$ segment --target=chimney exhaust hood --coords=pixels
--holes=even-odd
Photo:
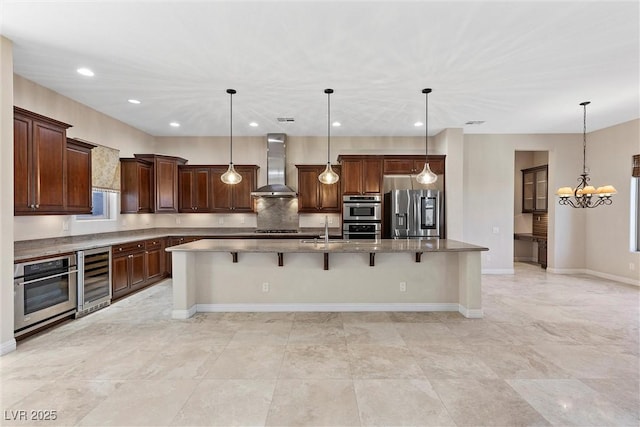
[[[285,181],[286,155],[286,134],[280,133],[271,133],[267,135],[267,185],[260,187],[256,191],[251,193],[251,196],[256,197],[291,198],[297,197],[297,193],[292,189],[286,185]]]

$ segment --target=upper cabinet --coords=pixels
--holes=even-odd
[[[319,181],[318,177],[324,170],[327,165],[296,165],[298,172],[298,212],[303,213],[340,213],[341,209],[341,187],[340,182],[332,185],[324,184]],[[340,177],[341,173],[341,166],[332,166],[333,169]]]
[[[207,213],[212,211],[211,201],[212,197],[211,192],[211,172],[209,167],[203,166],[198,166],[184,165],[178,167],[178,175],[179,211],[182,213]]]
[[[522,170],[522,213],[543,212],[547,212],[548,208],[548,165],[544,165]]]
[[[67,138],[66,153],[67,175],[67,198],[66,207],[67,212],[75,214],[90,214],[92,210],[92,171],[91,150],[96,146],[75,139]]]
[[[236,170],[243,178],[240,183],[232,185],[226,184],[221,181],[221,176],[228,170],[228,165],[211,166],[212,206],[211,211],[218,213],[233,213],[254,212],[254,206],[251,194],[256,188],[258,166],[254,165],[234,165]]]
[[[149,162],[153,165],[152,170],[152,179],[151,186],[153,191],[151,193],[151,205],[155,213],[177,213],[179,208],[178,195],[178,166],[185,164],[188,160],[178,157],[150,154],[134,154],[135,158],[144,160]]]
[[[89,213],[91,208],[90,196],[91,182],[91,149],[94,145],[67,139],[66,132],[70,125],[14,106],[14,215],[65,214]]]
[[[421,172],[425,163],[425,156],[407,155],[399,155],[389,156],[385,155],[383,163],[383,175],[394,175],[417,174]],[[428,158],[430,168],[436,175],[440,175],[444,174],[445,164],[445,155],[430,155]]]
[[[341,167],[341,186],[343,195],[350,195],[371,194],[380,193],[382,188],[382,179],[383,163],[382,156],[343,155],[338,157]]]
[[[120,158],[121,170],[121,213],[149,213],[153,212],[152,205],[152,175],[153,164],[145,160],[134,158]]]

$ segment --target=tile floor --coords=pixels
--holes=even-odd
[[[485,319],[466,319],[456,313],[254,313],[200,314],[186,321],[171,321],[171,284],[169,280],[87,317],[63,325],[20,343],[17,351],[0,358],[2,425],[75,426],[230,426],[235,425],[304,426],[399,425],[476,426],[553,425],[636,426],[640,425],[639,354],[639,288],[586,276],[552,275],[532,265],[517,264],[515,276],[482,276]],[[13,420],[23,409],[29,419],[33,411],[56,411],[56,421],[29,421]]]

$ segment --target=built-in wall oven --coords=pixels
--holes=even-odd
[[[381,205],[382,197],[379,195],[372,194],[370,195],[347,195],[343,196],[343,238],[348,240],[359,239],[381,239],[381,234],[382,210]]]
[[[15,264],[14,271],[14,326],[15,336],[18,337],[55,321],[74,314],[77,307],[77,267],[75,254],[67,254],[54,257],[19,263]]]
[[[111,247],[101,247],[77,252],[78,270],[78,277],[77,286],[78,297],[76,317],[80,317],[107,306],[110,305],[112,295],[111,276]]]

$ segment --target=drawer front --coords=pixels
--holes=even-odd
[[[114,257],[120,254],[124,254],[139,251],[145,249],[145,241],[137,241],[135,242],[129,242],[124,244],[116,245],[112,246],[112,253]]]
[[[163,245],[163,240],[161,239],[150,239],[152,240],[147,240],[145,243],[145,248],[147,251],[150,250],[161,248],[165,245]]]

